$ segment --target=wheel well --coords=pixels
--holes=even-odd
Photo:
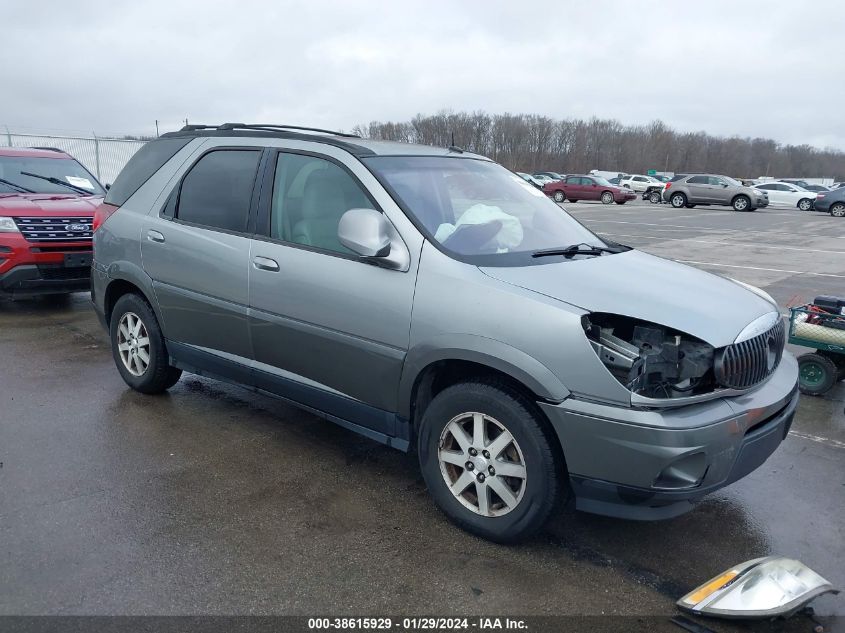
[[[518,392],[534,403],[543,399],[525,385],[504,372],[480,363],[471,361],[451,359],[434,362],[424,368],[415,381],[411,396],[411,419],[415,430],[426,409],[436,395],[448,387],[463,382],[482,380],[495,380]],[[545,417],[537,406],[537,410],[545,420]]]
[[[743,193],[739,193],[734,196],[731,200],[731,204],[733,204],[735,200],[741,197],[748,199],[750,203],[750,199],[749,196]]]
[[[611,194],[612,197],[614,193],[609,190],[604,190],[603,192],[602,190],[601,196],[605,196],[603,195],[607,193]]]
[[[105,291],[104,306],[106,322],[110,323],[113,309],[117,301],[126,294],[134,293],[144,297],[143,291],[138,287],[130,282],[123,280],[115,280],[109,284]]]

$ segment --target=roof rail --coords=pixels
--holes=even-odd
[[[57,152],[61,153],[65,153],[64,150],[55,147],[41,146],[31,146],[30,149],[35,149],[40,150]]]
[[[224,123],[220,125],[206,125],[200,124],[183,126],[180,131],[190,132],[191,131],[214,129],[223,131],[228,130],[253,130],[262,131],[291,130],[315,132],[350,138],[360,138],[358,135],[319,128],[289,125],[269,124]]]

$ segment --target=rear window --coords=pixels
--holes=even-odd
[[[160,139],[146,143],[127,163],[110,188],[105,198],[105,202],[117,206],[121,206],[154,174],[181,149],[191,141],[193,137],[169,138]]]
[[[682,174],[678,174],[674,176],[673,176],[669,182],[675,182],[681,179],[686,177],[686,176]]]

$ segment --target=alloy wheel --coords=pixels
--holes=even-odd
[[[835,217],[845,217],[845,205],[841,204],[836,204],[830,209],[830,214]]]
[[[117,342],[119,355],[125,367],[133,376],[140,377],[146,372],[150,362],[150,339],[146,327],[136,313],[128,312],[121,317],[118,325]]]
[[[613,202],[613,196],[610,192],[605,192],[601,197],[601,202],[604,204],[609,204]]]
[[[440,437],[438,448],[438,459],[441,473],[447,486],[455,498],[470,511],[485,517],[496,517],[505,515],[515,509],[522,499],[526,488],[527,472],[522,452],[514,437],[502,423],[488,415],[478,412],[466,412],[454,417],[445,427]]]

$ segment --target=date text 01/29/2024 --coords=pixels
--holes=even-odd
[[[504,630],[523,630],[528,628],[524,620],[516,618],[484,617],[472,618],[420,617],[405,617],[400,620],[387,617],[346,617],[342,618],[308,618],[308,629],[313,630],[445,630],[477,630],[481,631]]]

